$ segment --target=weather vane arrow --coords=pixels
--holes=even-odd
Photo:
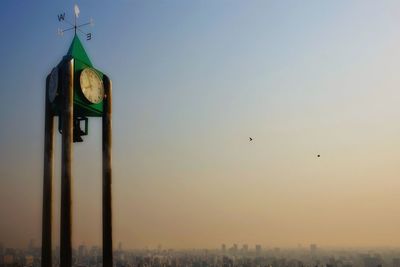
[[[92,33],[83,31],[82,28],[85,26],[93,26],[94,22],[92,18],[90,18],[89,22],[83,23],[84,24],[79,24],[78,25],[77,20],[79,17],[80,11],[79,7],[76,3],[74,6],[74,23],[73,23],[66,19],[66,17],[65,12],[58,14],[57,17],[59,22],[63,22],[67,23],[71,27],[65,29],[59,28],[58,31],[58,35],[63,36],[65,32],[73,30],[76,36],[77,32],[84,35],[88,41],[92,39]]]

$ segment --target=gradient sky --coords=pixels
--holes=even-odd
[[[83,43],[94,65],[112,78],[114,89],[113,149],[114,239],[128,249],[158,246],[180,248],[218,247],[221,243],[272,246],[293,246],[312,243],[329,246],[400,246],[400,240],[400,89],[400,1],[265,1],[207,0],[189,1],[83,0],[79,3],[82,22],[94,17],[93,40]],[[71,17],[74,1],[42,1],[2,0],[0,11],[0,57],[2,61],[0,75],[1,123],[0,138],[0,240],[6,246],[25,246],[32,237],[40,244],[45,78],[66,52],[73,36],[57,37],[57,13],[64,11]],[[90,133],[83,144],[74,145],[73,217],[74,244],[101,244],[101,155],[100,120],[90,119]],[[57,132],[56,145],[54,240],[58,242],[60,190],[60,136]],[[249,144],[248,136],[255,137]]]

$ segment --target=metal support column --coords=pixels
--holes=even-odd
[[[103,79],[104,83],[105,96],[104,100],[102,124],[102,159],[103,175],[102,210],[103,246],[103,267],[113,267],[113,257],[112,234],[112,158],[112,95],[112,82],[105,74]]]
[[[54,159],[53,155],[54,125],[54,120],[48,96],[49,80],[49,75],[46,80],[45,105],[45,127],[44,150],[43,186],[42,227],[42,234],[41,267],[52,267],[52,192],[53,170],[53,165]]]
[[[71,197],[72,193],[72,153],[73,131],[73,107],[74,61],[75,60],[71,59],[64,62],[62,68],[62,86],[63,106],[61,115],[62,117],[62,150],[61,185],[61,210],[60,233],[60,267],[71,267],[72,263],[72,237],[71,239],[72,231],[72,201]]]

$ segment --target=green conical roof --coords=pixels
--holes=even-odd
[[[71,56],[73,58],[83,62],[84,63],[92,67],[94,67],[93,66],[80,40],[76,34],[75,35],[67,53],[67,56]]]

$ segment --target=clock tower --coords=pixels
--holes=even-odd
[[[82,136],[88,134],[89,117],[102,117],[102,220],[103,248],[103,267],[112,267],[113,263],[112,246],[112,220],[111,187],[112,170],[111,165],[112,130],[111,124],[112,106],[112,84],[108,76],[93,66],[77,34],[80,26],[75,23],[79,13],[79,9],[75,4],[75,22],[74,26],[75,34],[67,53],[62,59],[59,64],[52,69],[46,80],[44,158],[42,228],[42,267],[52,267],[52,192],[54,155],[53,151],[54,135],[54,117],[58,117],[59,125],[58,130],[62,136],[61,175],[61,207],[60,230],[60,267],[72,267],[72,261],[72,198],[72,165],[73,143],[78,142],[83,142]],[[65,14],[60,14],[58,18],[64,20]]]
[[[82,116],[101,117],[103,112],[104,85],[103,80],[104,74],[99,70],[94,67],[84,49],[79,37],[75,35],[66,55],[64,56],[64,60],[68,60],[69,58],[74,59],[74,67],[73,71],[76,78],[74,81],[74,100],[75,116]],[[57,83],[60,65],[59,67],[54,68],[50,77],[51,83],[49,99],[52,103],[52,107],[57,116],[60,112],[60,107],[59,103],[56,99],[60,92],[58,92]]]

